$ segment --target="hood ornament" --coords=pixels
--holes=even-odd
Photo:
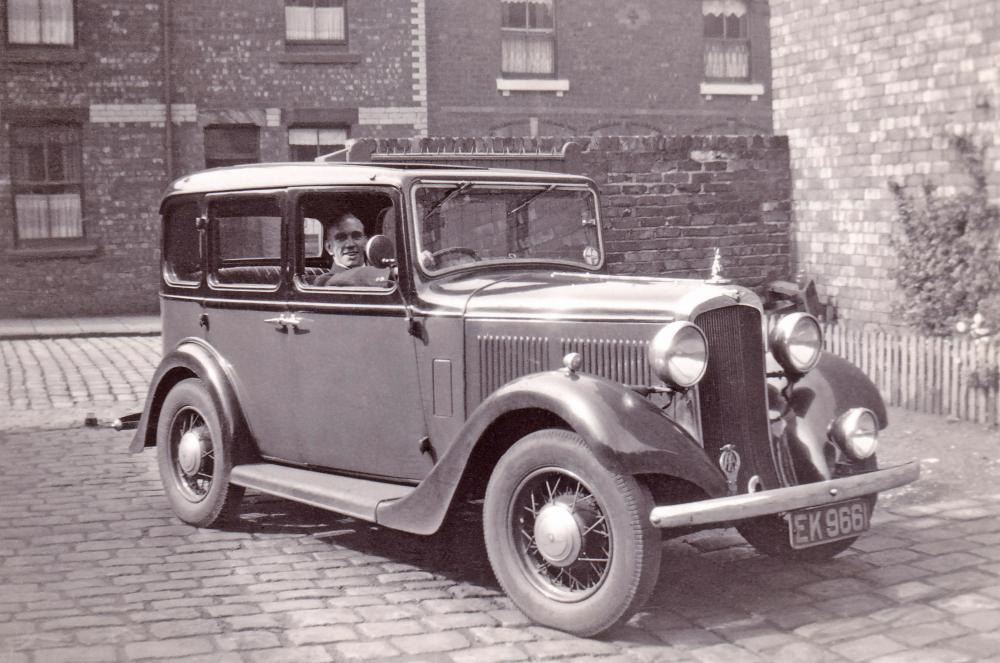
[[[722,271],[721,253],[718,247],[715,247],[713,262],[711,266],[711,276],[706,282],[712,284],[723,285],[731,283],[731,281],[723,276]]]
[[[726,477],[728,491],[731,496],[737,494],[737,481],[739,470],[741,466],[741,459],[739,454],[733,444],[727,444],[721,448],[718,463]]]

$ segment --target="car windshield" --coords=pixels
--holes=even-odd
[[[438,273],[457,266],[480,262],[496,264],[523,261],[569,264],[595,269],[603,264],[603,252],[598,225],[596,197],[590,188],[580,185],[541,183],[421,182],[413,192],[420,264],[427,273]]]

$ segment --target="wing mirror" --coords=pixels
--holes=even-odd
[[[368,241],[365,247],[365,251],[369,265],[379,268],[384,268],[396,266],[396,255],[394,243],[389,238],[384,235],[379,234],[371,237]]]

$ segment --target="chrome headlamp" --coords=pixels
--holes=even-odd
[[[666,383],[678,389],[686,389],[698,383],[705,374],[708,356],[707,342],[701,329],[692,323],[684,321],[674,321],[663,327],[652,340],[648,348],[647,357],[654,375]]]
[[[773,356],[787,373],[797,376],[803,375],[815,367],[820,358],[823,344],[822,330],[817,319],[808,313],[798,312],[783,316],[770,333],[770,346]]]
[[[871,456],[875,453],[878,443],[878,422],[873,412],[867,408],[857,407],[848,410],[835,419],[831,424],[829,430],[829,437],[851,458],[857,460],[863,460]]]

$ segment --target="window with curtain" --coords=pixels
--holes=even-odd
[[[711,80],[745,81],[750,79],[750,45],[748,29],[748,13],[746,0],[703,0],[703,23],[705,78]]]
[[[556,74],[555,57],[555,33],[553,0],[501,0],[501,72],[506,75],[523,76],[552,76]]]
[[[81,193],[82,189],[82,176],[80,127],[68,125],[23,126],[11,125],[11,177],[15,203],[15,212],[18,240],[78,238],[83,236]]]
[[[285,0],[286,41],[311,43],[320,42],[346,42],[346,0]]]
[[[204,135],[205,163],[207,168],[244,164],[260,162],[259,145],[259,128],[255,126],[233,125],[235,126],[210,126],[205,128]]]
[[[344,149],[348,134],[347,128],[323,127],[295,127],[288,130],[290,161],[312,161],[318,156]]]
[[[7,42],[13,45],[73,46],[75,42],[74,15],[74,7],[73,0],[7,0]]]

